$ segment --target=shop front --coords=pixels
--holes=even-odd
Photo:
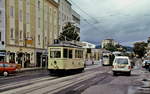
[[[8,46],[7,48],[7,52],[5,53],[7,53],[6,57],[6,61],[10,63],[13,63],[20,64],[22,68],[28,68],[35,67],[36,63],[35,65],[35,60],[34,49],[30,48],[23,48],[15,47],[11,47],[11,50]]]

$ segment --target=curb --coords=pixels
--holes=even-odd
[[[17,70],[16,73],[20,73],[27,72],[39,71],[44,70],[48,70],[45,68],[31,68],[33,69],[29,69]]]

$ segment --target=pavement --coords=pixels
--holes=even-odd
[[[45,68],[37,67],[33,67],[35,68],[22,68],[16,71],[18,73],[24,72],[35,71],[41,70],[45,70]]]

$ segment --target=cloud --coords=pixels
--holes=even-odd
[[[131,45],[131,43],[137,41],[142,40],[146,40],[150,35],[150,7],[149,9],[150,4],[150,0],[71,0],[78,5],[78,6],[73,5],[73,7],[81,16],[81,40],[88,41],[95,43],[99,43],[102,40],[106,38],[113,38],[118,41],[125,45]],[[82,10],[82,12],[78,7],[79,5]],[[84,10],[87,14],[83,13]]]

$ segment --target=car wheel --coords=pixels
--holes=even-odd
[[[6,71],[4,72],[3,73],[4,76],[8,76],[8,72]]]

